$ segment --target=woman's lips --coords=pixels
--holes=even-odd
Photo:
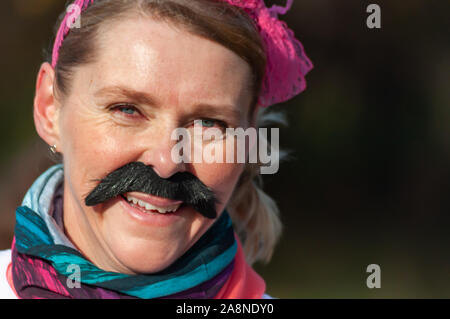
[[[145,211],[143,212],[154,212],[164,214],[175,212],[180,206],[183,203],[177,203],[172,205],[164,206],[157,206],[148,202],[132,196],[130,194],[122,195],[122,197],[128,201],[131,205],[143,210]]]
[[[164,208],[173,206],[180,205],[184,202],[181,201],[173,200],[166,198],[156,196],[142,193],[138,192],[131,192],[123,194],[125,198],[133,197],[145,203],[147,203],[153,206]]]
[[[148,210],[132,203],[131,203],[125,198],[126,194],[116,197],[126,213],[134,220],[144,225],[151,226],[168,226],[172,224],[181,218],[185,220],[185,214],[192,210],[190,206],[181,204],[174,212],[160,213],[154,210]]]

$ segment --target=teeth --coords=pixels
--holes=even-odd
[[[150,211],[157,211],[162,214],[170,212],[174,212],[179,208],[180,204],[172,205],[173,206],[161,207],[155,206],[133,197],[129,195],[127,195],[127,201],[147,210]]]

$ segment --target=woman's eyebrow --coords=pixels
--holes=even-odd
[[[95,92],[93,96],[97,97],[112,96],[116,97],[125,98],[130,100],[136,103],[141,104],[156,106],[158,105],[158,100],[153,96],[147,93],[134,90],[129,88],[118,86],[108,86],[110,87],[105,87]]]

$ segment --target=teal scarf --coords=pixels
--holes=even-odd
[[[57,224],[50,212],[55,191],[63,180],[63,167],[58,165],[51,168],[38,178],[26,195],[22,205],[16,212],[15,244],[13,246],[13,278],[17,293],[28,291],[27,287],[41,287],[67,297],[77,298],[81,296],[117,298],[129,297],[134,298],[188,297],[196,298],[201,296],[211,298],[225,282],[232,270],[237,247],[230,217],[226,211],[221,215],[204,235],[182,256],[165,270],[152,274],[132,275],[103,271],[87,260],[71,243]],[[73,273],[73,264],[79,269],[81,289],[68,289],[67,280]],[[32,294],[24,293],[22,297],[29,298],[37,297],[34,289],[28,289]]]

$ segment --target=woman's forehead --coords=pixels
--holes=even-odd
[[[162,99],[167,103],[181,103],[198,102],[210,104],[248,105],[251,98],[251,92],[248,85],[251,80],[251,71],[249,65],[232,51],[213,41],[200,37],[161,21],[156,21],[149,18],[138,18],[134,20],[128,19],[102,28],[99,36],[97,53],[95,62],[82,67],[81,77],[90,77],[89,81],[83,81],[89,84],[88,89],[93,93],[105,87],[125,87],[140,92],[148,92]]]

